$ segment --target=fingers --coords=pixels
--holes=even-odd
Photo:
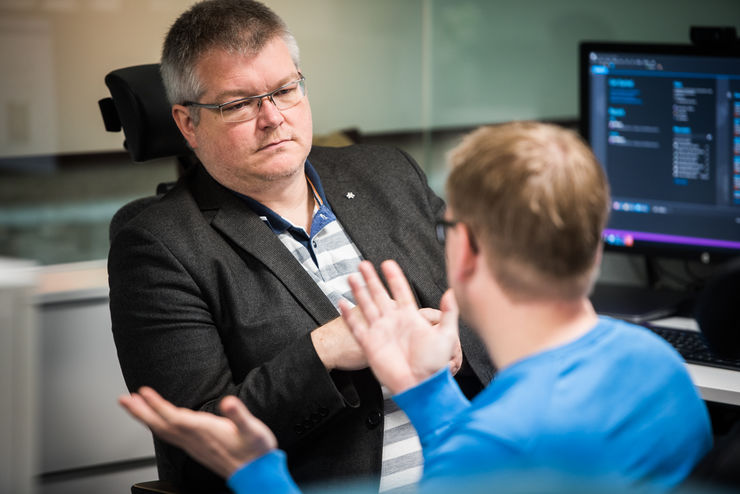
[[[419,308],[419,314],[428,322],[433,325],[439,324],[441,319],[441,311],[436,309],[430,308]]]
[[[260,420],[256,418],[252,414],[241,400],[234,396],[225,396],[221,402],[220,407],[225,417],[231,420],[242,434],[250,434],[252,431],[252,425]]]
[[[139,394],[141,397],[149,406],[155,412],[165,421],[169,423],[176,419],[179,413],[180,415],[184,409],[179,408],[163,398],[152,388],[145,386],[139,389]]]
[[[133,393],[129,396],[123,396],[119,398],[119,404],[125,408],[130,415],[147,426],[155,433],[160,433],[165,430],[168,424],[167,420],[152,406],[150,400],[159,398],[159,400],[164,401],[155,391],[150,388],[141,388],[140,393]]]
[[[382,263],[381,267],[394,297],[392,299],[370,261],[364,261],[358,266],[365,284],[356,276],[349,276],[349,283],[358,306],[362,312],[369,325],[373,324],[377,319],[397,308],[411,307],[417,309],[416,301],[410,286],[397,262],[388,260]]]
[[[130,395],[120,396],[118,400],[119,404],[133,417],[140,422],[147,426],[152,422],[157,420],[158,416],[150,409],[138,394],[134,393]],[[150,416],[154,413],[155,417]]]
[[[412,307],[418,309],[416,301],[410,286],[400,267],[395,261],[387,260],[382,263],[381,268],[386,279],[394,300],[399,307]]]
[[[342,316],[345,320],[351,316],[353,305],[346,300],[344,299],[340,299],[339,302],[339,309]]]
[[[389,295],[386,289],[376,271],[370,262],[365,261],[360,264],[359,269],[365,281],[366,287],[373,304],[373,312],[369,315],[365,310],[365,306],[358,303],[367,317],[375,315],[375,310],[380,315],[387,313],[395,307],[395,304]],[[374,322],[374,319],[369,319],[370,323]]]
[[[441,317],[440,319],[439,330],[444,332],[453,333],[457,338],[458,328],[459,309],[455,298],[454,293],[451,289],[448,289],[443,296],[440,302]]]
[[[455,376],[462,366],[463,360],[463,355],[459,340],[458,340],[454,346],[453,353],[451,357],[449,365],[452,375]]]
[[[357,340],[361,344],[363,337],[367,330],[368,325],[366,319],[358,308],[356,311],[351,304],[345,300],[339,300],[339,307],[341,315],[350,331]]]
[[[459,311],[454,292],[449,288],[443,296],[440,302],[440,308],[442,313],[440,323],[437,327],[438,331],[451,341],[453,341],[452,353],[449,365],[452,375],[456,374],[462,366],[463,358],[462,350],[459,338],[458,323]]]
[[[453,290],[449,288],[443,295],[440,302],[440,309],[441,313],[440,322],[444,324],[445,321],[449,322],[449,320],[454,318],[456,326],[459,315],[459,309]]]
[[[354,274],[347,278],[357,305],[362,312],[362,314],[370,325],[381,316],[380,309],[376,304],[368,289],[367,281],[363,282],[364,277],[366,281],[368,276],[372,277],[374,275],[377,279],[377,275],[369,262],[363,261],[360,265],[360,270],[362,274],[363,278]]]
[[[144,386],[136,393],[132,393],[130,399],[120,398],[119,402],[136,418],[145,424],[156,434],[166,439],[172,440],[171,435],[181,428],[186,427],[195,412],[189,409],[177,407],[163,398],[152,388]]]
[[[220,407],[225,417],[229,419],[236,427],[242,440],[250,446],[245,450],[241,452],[245,455],[241,459],[248,460],[260,456],[277,447],[277,440],[273,433],[268,426],[252,414],[241,400],[234,396],[227,396],[220,402]]]

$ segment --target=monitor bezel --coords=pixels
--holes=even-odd
[[[589,55],[592,51],[603,52],[667,55],[680,55],[706,57],[715,57],[735,59],[740,63],[740,49],[737,45],[729,46],[716,46],[670,43],[650,43],[607,41],[581,41],[579,45],[579,131],[586,142],[590,143],[590,119],[591,115],[589,81],[590,68]],[[604,242],[604,248],[608,251],[694,260],[706,264],[725,261],[740,256],[740,249],[726,247],[706,246],[653,241],[636,240],[632,246],[620,246]]]

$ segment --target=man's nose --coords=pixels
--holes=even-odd
[[[260,126],[267,127],[273,127],[281,123],[284,119],[283,115],[278,109],[271,96],[266,96],[260,100],[260,105],[258,111],[258,117]]]

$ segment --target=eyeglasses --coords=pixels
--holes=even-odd
[[[184,106],[191,106],[216,110],[220,111],[223,121],[229,123],[240,122],[250,120],[256,117],[261,109],[262,103],[265,98],[269,99],[275,106],[278,110],[286,110],[294,106],[300,102],[306,94],[305,85],[305,77],[299,72],[300,78],[294,81],[288,83],[270,92],[260,95],[246,97],[220,104],[206,104],[189,101],[183,102]]]
[[[440,244],[444,245],[446,238],[446,229],[456,226],[460,221],[453,221],[442,219],[438,219],[435,223],[435,227],[436,237]]]

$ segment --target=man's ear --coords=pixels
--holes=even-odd
[[[197,149],[197,142],[194,129],[195,125],[191,116],[190,115],[190,111],[186,106],[176,104],[172,106],[172,115],[175,122],[184,137],[192,149]]]
[[[594,264],[597,270],[600,269],[601,264],[603,260],[603,255],[604,245],[603,241],[600,241],[597,250],[594,262]]]

